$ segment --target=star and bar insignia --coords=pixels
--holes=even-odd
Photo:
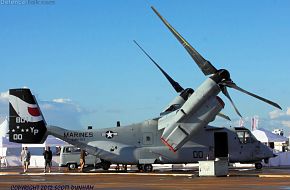
[[[104,136],[108,139],[112,139],[113,137],[118,135],[118,133],[117,132],[109,131],[104,132],[106,133],[102,133],[102,136]]]

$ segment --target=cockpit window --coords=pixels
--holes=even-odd
[[[250,143],[251,143],[255,140],[254,139],[249,131],[245,130],[241,131],[237,131],[237,135],[241,143],[245,144]]]

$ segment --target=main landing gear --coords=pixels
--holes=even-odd
[[[263,165],[260,163],[255,163],[255,168],[259,170],[262,169]]]
[[[111,163],[107,161],[102,161],[101,165],[102,165],[103,170],[108,170],[110,167]]]
[[[95,165],[95,169],[102,168],[104,170],[109,170],[110,166],[111,166],[111,162],[104,160],[100,160],[102,161],[96,164]]]
[[[153,168],[152,164],[138,164],[137,166],[139,171],[150,172],[154,171],[153,170]]]

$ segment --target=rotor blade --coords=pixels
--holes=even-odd
[[[231,121],[231,119],[226,115],[220,112],[220,113],[217,114],[218,116],[227,120]]]
[[[264,98],[252,93],[245,90],[239,87],[234,83],[230,82],[224,83],[227,84],[225,85],[231,88],[233,88],[244,93],[256,98],[275,107],[282,110],[282,108],[276,103]]]
[[[144,52],[142,53],[145,53],[148,58],[152,61],[167,79],[173,87],[175,90],[175,91],[179,93],[180,92],[184,90],[179,84],[179,83],[174,80],[159,66],[151,57],[135,40],[133,40],[136,45]]]
[[[151,6],[152,9],[162,21],[172,33],[177,39],[184,47],[196,63],[205,75],[213,74],[216,73],[217,69],[208,61],[201,56],[183,37],[163,18],[153,6]]]
[[[224,86],[222,90],[223,94],[229,99],[237,114],[241,117],[242,117],[242,116],[236,107],[229,94],[226,87]]]

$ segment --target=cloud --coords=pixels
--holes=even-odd
[[[83,128],[82,124],[81,123],[81,118],[86,115],[89,114],[94,113],[94,111],[86,109],[81,106],[69,98],[57,98],[50,101],[41,101],[40,100],[39,105],[47,122],[51,124],[55,125],[69,129],[79,129]]]
[[[258,129],[264,128],[270,131],[274,130],[275,129],[283,129],[284,131],[284,136],[288,137],[290,134],[290,107],[288,107],[286,111],[274,110],[269,113],[268,116],[264,117],[258,116],[252,116],[243,118],[244,123],[244,127],[245,127],[251,130],[252,117],[253,118],[254,117],[258,119]],[[223,127],[223,126],[227,127],[231,126],[232,127],[239,127],[240,122],[239,119],[233,119],[230,122],[218,117],[216,117],[215,121],[211,124],[214,126]]]
[[[0,95],[0,122],[2,123],[8,115],[8,101],[9,93],[8,91],[6,92],[1,92]]]
[[[1,101],[6,100],[8,100],[9,94],[9,92],[7,91],[5,92],[1,92],[0,95],[0,99]]]
[[[286,114],[290,116],[290,107],[288,107],[287,110]]]
[[[290,107],[288,107],[286,111],[278,110],[274,110],[270,112],[269,113],[270,120],[271,119],[282,121],[290,121]]]
[[[54,110],[55,108],[56,107],[49,103],[43,103],[42,105],[42,109],[50,110]]]
[[[283,112],[283,111],[277,109],[275,110],[274,110],[270,112],[269,113],[269,117],[272,119],[276,119],[283,116],[287,115],[288,114]],[[288,109],[287,112],[289,109],[288,107]]]
[[[283,129],[285,133],[283,133],[287,136],[290,135],[290,106],[289,108],[288,106],[286,111],[276,110],[270,112],[269,114],[269,118],[270,119],[266,120],[265,125],[266,126],[272,129],[279,128],[279,129]]]
[[[71,99],[67,98],[56,98],[58,99],[54,99],[51,101],[58,103],[66,103],[71,102]]]
[[[282,125],[284,125],[286,127],[290,128],[290,121],[281,121]]]

